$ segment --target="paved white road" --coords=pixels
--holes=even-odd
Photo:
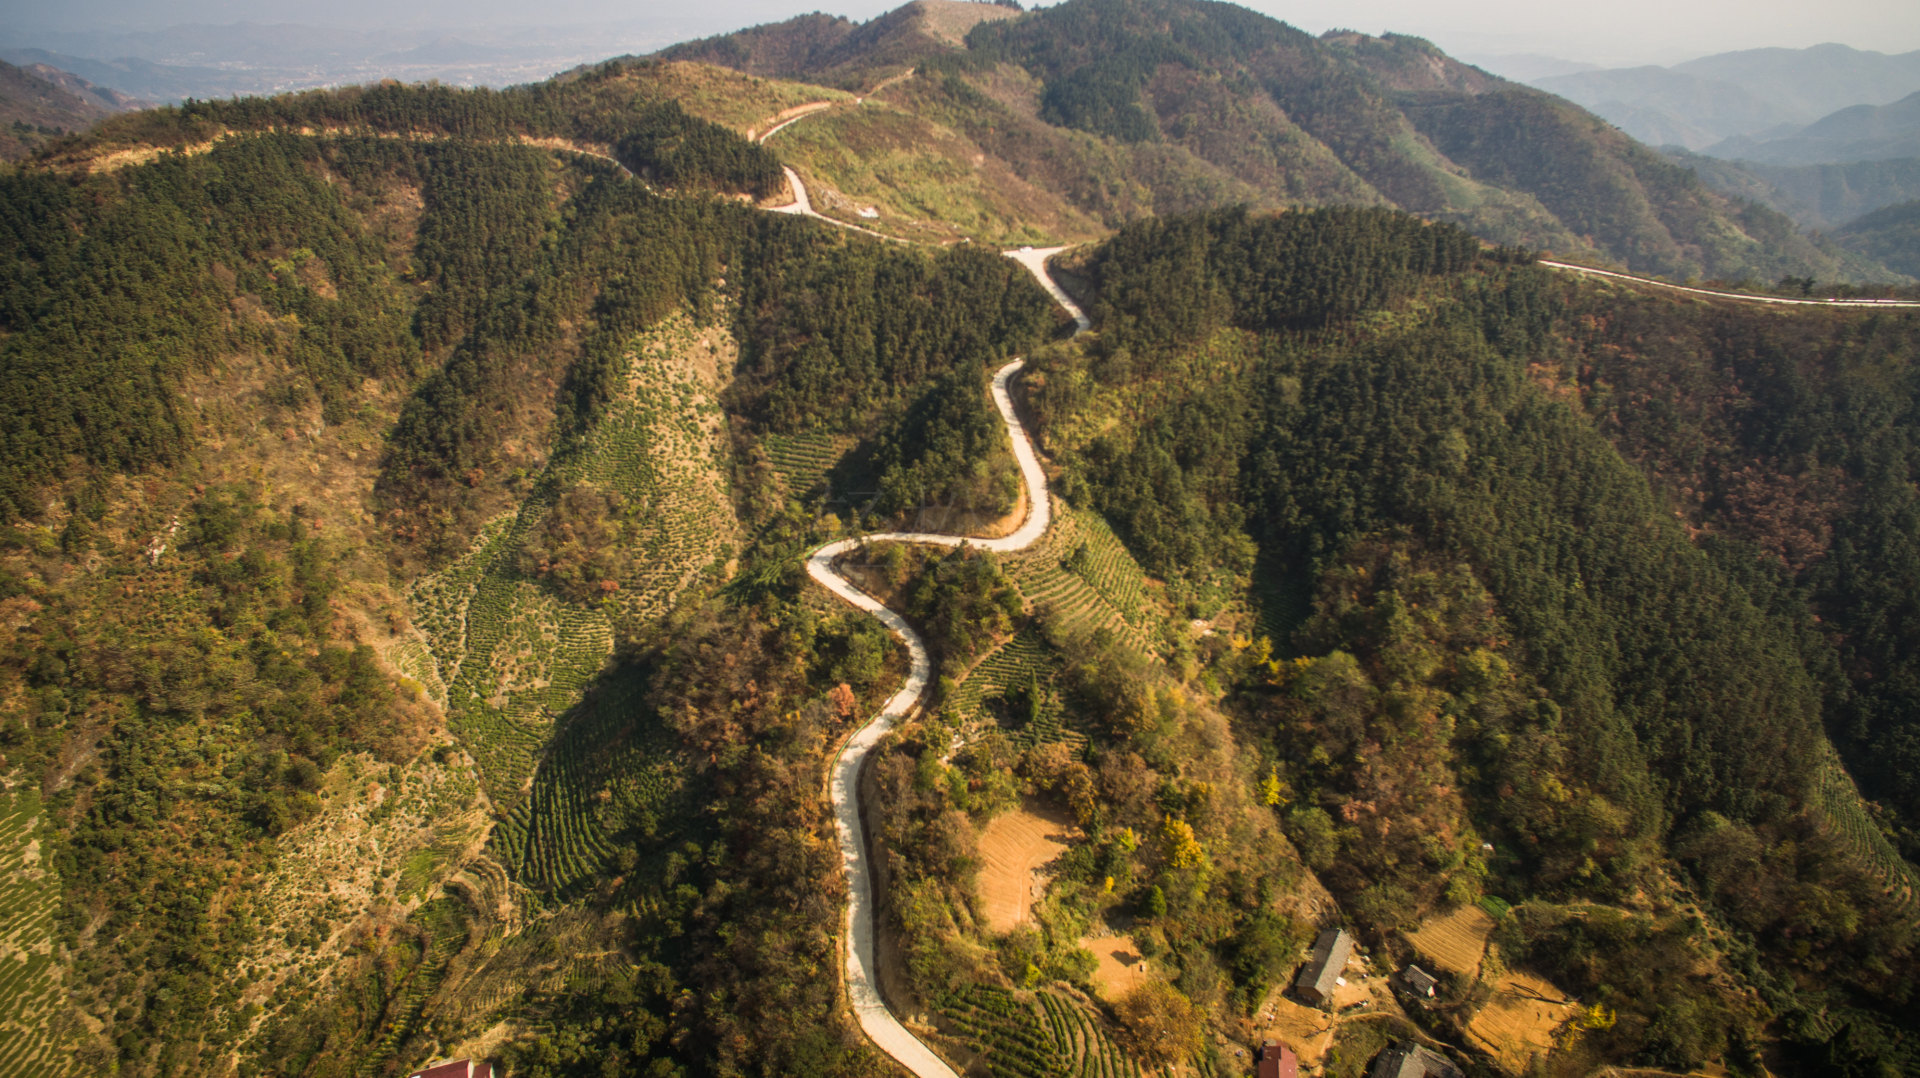
[[[1644,277],[1613,271],[1543,259],[1538,259],[1537,264],[1576,273],[1625,280],[1670,290],[1712,297],[1773,304],[1824,307],[1889,308],[1920,308],[1920,301],[1884,299],[1827,299],[1793,298],[1718,291],[1674,284]]]
[[[1035,248],[1029,246],[1005,253],[1029,270],[1049,293],[1075,320],[1078,332],[1085,332],[1091,328],[1091,321],[1084,312],[1047,272],[1046,261],[1052,256],[1068,248],[1063,247]]]
[[[880,992],[878,970],[878,897],[860,803],[860,777],[870,754],[894,726],[918,706],[932,677],[930,658],[923,639],[906,620],[834,570],[834,560],[867,542],[903,542],[950,547],[969,545],[998,553],[1023,550],[1045,534],[1052,516],[1045,471],[1011,397],[1011,383],[1024,367],[1024,359],[1014,359],[995,372],[991,396],[1006,425],[1026,491],[1029,510],[1023,525],[1007,536],[985,540],[930,533],[886,532],[829,543],[808,555],[808,575],[846,602],[877,617],[909,650],[909,673],[903,686],[868,723],[848,738],[833,764],[830,787],[839,847],[849,891],[844,934],[846,945],[843,975],[850,1004],[863,1031],[880,1048],[918,1078],[959,1078],[955,1071],[890,1013]],[[1063,248],[1036,249],[1029,247],[1006,253],[1028,269],[1075,320],[1078,333],[1091,328],[1089,318],[1047,274],[1045,259]],[[770,211],[811,217],[839,227],[896,242],[907,242],[817,213],[802,180],[790,166],[784,171],[796,201]],[[775,125],[759,137],[762,143],[782,129],[823,109],[812,109]]]
[[[1028,514],[1021,527],[1007,537],[975,539],[943,534],[888,532],[830,543],[811,553],[806,564],[809,575],[840,598],[880,619],[908,647],[910,667],[906,682],[869,723],[849,737],[833,765],[830,789],[843,865],[849,884],[844,975],[848,995],[858,1022],[874,1043],[919,1078],[959,1078],[951,1067],[901,1024],[887,1008],[880,993],[877,968],[877,894],[859,801],[859,778],[869,755],[896,723],[917,708],[932,675],[926,643],[906,620],[858,588],[833,568],[834,559],[866,542],[890,541],[956,547],[964,544],[995,552],[1019,551],[1037,541],[1050,526],[1051,510],[1046,477],[1032,441],[1014,405],[1009,387],[1026,362],[1017,358],[995,372],[992,396],[1006,426],[1027,493]],[[1008,252],[1030,268],[1085,329],[1085,316],[1046,275],[1044,261],[1025,258],[1026,252]]]
[[[846,229],[892,242],[903,243],[908,241],[821,214],[813,208],[808,192],[801,178],[791,166],[783,166],[784,174],[795,196],[795,201],[789,205],[769,208],[771,212],[810,217]],[[801,108],[809,109],[769,128],[757,141],[763,144],[776,133],[801,120],[824,111],[831,106],[832,102],[818,102]],[[855,104],[865,99],[856,97]]]

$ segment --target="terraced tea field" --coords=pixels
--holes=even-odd
[[[1054,684],[1061,666],[1058,658],[1033,626],[1027,626],[982,658],[956,688],[944,705],[946,711],[964,722],[988,719],[994,712],[1012,710],[1005,699],[1010,693],[1023,695],[1038,685],[1041,701],[1037,716],[1007,715],[1016,735],[1029,745],[1060,741],[1079,746],[1086,744],[1086,735],[1068,726],[1066,713]]]
[[[854,445],[853,439],[824,432],[809,432],[796,435],[766,435],[762,441],[770,464],[786,485],[789,495],[804,500],[823,491],[827,474]]]
[[[723,573],[737,534],[723,471],[722,413],[715,402],[719,370],[730,369],[735,346],[724,332],[677,313],[632,342],[625,390],[582,444],[557,456],[519,511],[490,523],[467,556],[413,588],[413,619],[432,649],[447,692],[450,725],[477,762],[487,794],[509,822],[499,835],[501,861],[547,886],[574,878],[607,850],[574,772],[575,757],[547,752],[557,720],[580,702],[582,692],[601,672],[612,650],[615,624],[649,620],[663,614],[689,587]],[[568,601],[550,586],[521,572],[520,552],[539,531],[563,492],[580,485],[607,492],[625,505],[623,549],[632,568],[592,606]]]
[[[70,1038],[75,1031],[54,950],[54,914],[59,901],[58,879],[45,867],[38,837],[41,809],[38,789],[32,787],[0,793],[0,1078],[37,1078],[77,1073]]]
[[[364,1076],[379,1074],[405,1038],[419,1026],[429,998],[445,978],[451,959],[468,937],[468,923],[460,903],[450,899],[440,899],[421,907],[409,920],[409,925],[422,933],[418,960],[400,985],[397,997],[388,1001],[379,1040],[360,1061],[355,1073]]]
[[[615,836],[630,828],[646,834],[654,822],[681,814],[672,804],[684,787],[681,757],[674,743],[643,703],[644,675],[633,669],[610,678],[560,722],[555,738],[536,773],[529,796],[518,803],[499,831],[498,845],[514,857],[514,875],[532,886],[559,892],[596,874],[616,849]]]
[[[1089,635],[1106,628],[1142,650],[1151,650],[1160,618],[1145,574],[1099,515],[1057,504],[1052,529],[1028,551],[1005,558],[1004,564],[1030,606],[1054,618],[1071,633]]]
[[[1826,755],[1820,769],[1816,800],[1830,827],[1851,850],[1866,874],[1878,883],[1892,899],[1897,910],[1910,921],[1920,920],[1920,875],[1905,861],[1869,816],[1857,787],[1830,745],[1824,745]]]
[[[1108,1036],[1102,1021],[1087,1003],[1068,994],[1045,989],[1029,994],[974,984],[945,998],[936,1005],[941,1027],[951,1040],[982,1056],[986,1073],[998,1078],[1140,1078],[1158,1071],[1144,1071]]]

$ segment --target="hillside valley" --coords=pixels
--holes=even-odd
[[[1414,37],[1306,34],[1236,6],[1187,0],[1072,0],[1044,9],[921,0],[862,24],[815,14],[498,90],[390,83],[138,110],[40,139],[0,179],[0,1076],[398,1076],[461,1055],[521,1076],[1242,1076],[1265,1039],[1286,1040],[1308,1074],[1355,1078],[1407,1043],[1480,1076],[1903,1074],[1920,1069],[1920,630],[1920,315],[1909,203],[1813,238],[1778,212],[1729,197],[1575,105],[1456,62]],[[1359,950],[1325,1009],[1292,989],[1322,930],[1343,927]],[[1566,271],[1541,253],[1644,276]]]

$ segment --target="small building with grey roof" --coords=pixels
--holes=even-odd
[[[1394,1044],[1377,1056],[1369,1073],[1369,1078],[1464,1078],[1462,1071],[1443,1055],[1409,1040],[1404,1040]]]
[[[1327,1006],[1332,1002],[1334,991],[1352,953],[1354,942],[1352,937],[1341,928],[1329,928],[1320,933],[1309,957],[1294,984],[1295,995],[1304,1002],[1316,1006]]]

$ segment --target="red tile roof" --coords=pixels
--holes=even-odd
[[[1261,1047],[1255,1078],[1297,1078],[1297,1060],[1293,1052],[1283,1044],[1271,1040]]]

